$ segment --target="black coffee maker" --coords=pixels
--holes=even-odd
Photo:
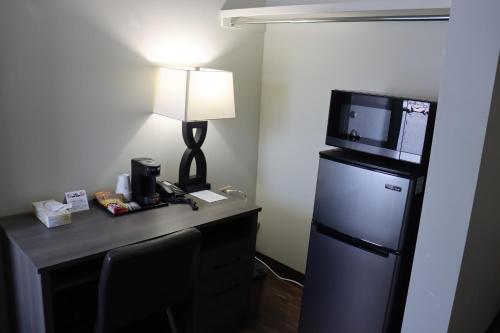
[[[157,204],[160,202],[158,193],[156,193],[156,177],[160,175],[160,164],[152,158],[134,158],[131,162],[131,171],[132,199],[141,206],[148,206]]]

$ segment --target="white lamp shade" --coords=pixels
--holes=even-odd
[[[193,121],[228,118],[235,118],[235,112],[233,82],[233,73],[225,71],[202,69],[196,70],[192,70],[168,68],[162,68],[160,71],[156,89],[154,112],[168,117],[184,121]]]

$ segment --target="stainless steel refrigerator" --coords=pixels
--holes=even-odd
[[[320,152],[320,157],[316,196],[310,238],[300,325],[300,333],[366,333],[399,332],[403,315],[420,215],[425,179],[425,167],[403,164],[385,159],[339,150]]]

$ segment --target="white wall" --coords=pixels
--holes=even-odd
[[[117,174],[129,171],[131,157],[148,156],[158,159],[163,166],[162,175],[170,180],[177,180],[179,162],[185,146],[182,140],[180,122],[151,114],[157,64],[176,65],[198,65],[234,71],[237,119],[209,121],[209,131],[204,147],[208,165],[208,179],[215,187],[232,184],[247,191],[253,201],[255,193],[263,33],[221,29],[219,11],[225,2],[221,0],[157,1],[152,0],[128,1],[2,0],[0,12],[0,188],[0,216],[30,210],[31,201],[52,198],[61,199],[65,191],[84,187],[89,192],[114,187]],[[262,5],[264,1],[245,1],[250,6]]]
[[[493,99],[489,117],[478,180],[462,264],[450,322],[449,332],[484,332],[493,319],[500,310],[500,253],[499,249],[500,239],[500,211],[499,206],[500,188],[500,67],[498,65]]]
[[[498,267],[500,256],[498,248],[500,237],[498,223],[498,196],[489,199],[487,195],[498,195],[498,142],[498,115],[490,114],[492,93],[497,69],[500,46],[500,21],[498,17],[500,2],[493,0],[470,1],[466,0],[453,0],[435,129],[425,196],[403,327],[405,333],[483,332],[500,306],[500,274]],[[470,232],[461,274],[461,283],[454,303],[457,282],[461,267],[465,243],[470,228]],[[490,123],[483,157],[483,146],[489,118]],[[450,325],[451,308],[455,307],[455,314]]]
[[[330,148],[324,145],[331,89],[364,90],[433,99],[437,99],[440,74],[447,29],[447,24],[443,22],[374,23],[339,23],[288,25],[268,25],[265,37],[257,187],[257,202],[265,207],[259,219],[262,223],[258,237],[257,250],[300,271],[304,271],[315,190],[318,160],[318,151]]]

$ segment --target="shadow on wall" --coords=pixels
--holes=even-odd
[[[255,186],[256,174],[257,149],[255,149],[256,134],[259,124],[259,118],[255,116],[255,95],[260,105],[260,89],[261,73],[251,68],[239,68],[239,59],[244,56],[249,56],[259,60],[262,54],[262,44],[256,44],[249,47],[247,39],[245,48],[239,40],[209,64],[214,68],[233,71],[236,112],[236,119],[230,119],[209,121],[209,131],[207,135],[211,138],[206,144],[210,151],[215,151],[222,156],[232,159],[233,163],[230,168],[218,169],[211,168],[211,161],[218,156],[207,155],[209,174],[218,179],[228,179],[231,185],[248,193],[250,202],[256,200],[252,189],[248,188],[248,184]],[[249,48],[254,54],[248,54]]]
[[[301,244],[297,242],[287,246],[284,245],[288,239],[295,239],[304,234],[308,236],[310,232],[312,216],[307,214],[302,208],[304,204],[313,207],[313,203],[309,203],[310,199],[305,199],[306,203],[302,204],[283,198],[276,196],[259,194],[259,202],[265,202],[264,209],[268,215],[259,219],[260,225],[257,250],[260,252],[262,248],[269,248],[269,246],[275,246],[274,256],[279,259],[284,257],[301,258],[297,260],[298,264],[286,262],[286,265],[300,272],[305,273],[305,262],[300,262],[305,250],[307,254],[307,244]],[[274,223],[269,216],[279,216],[279,223]],[[272,237],[266,237],[266,235],[272,235]],[[276,189],[277,193],[281,189]]]
[[[4,8],[9,17],[2,17],[11,28],[3,33],[10,45],[4,54],[6,73],[1,82],[2,95],[0,121],[0,155],[9,157],[2,161],[1,169],[0,215],[29,210],[27,203],[36,200],[40,200],[72,188],[84,187],[93,189],[115,177],[116,159],[120,153],[145,125],[153,103],[152,88],[155,76],[155,68],[141,56],[82,16],[68,1],[9,1]]]

